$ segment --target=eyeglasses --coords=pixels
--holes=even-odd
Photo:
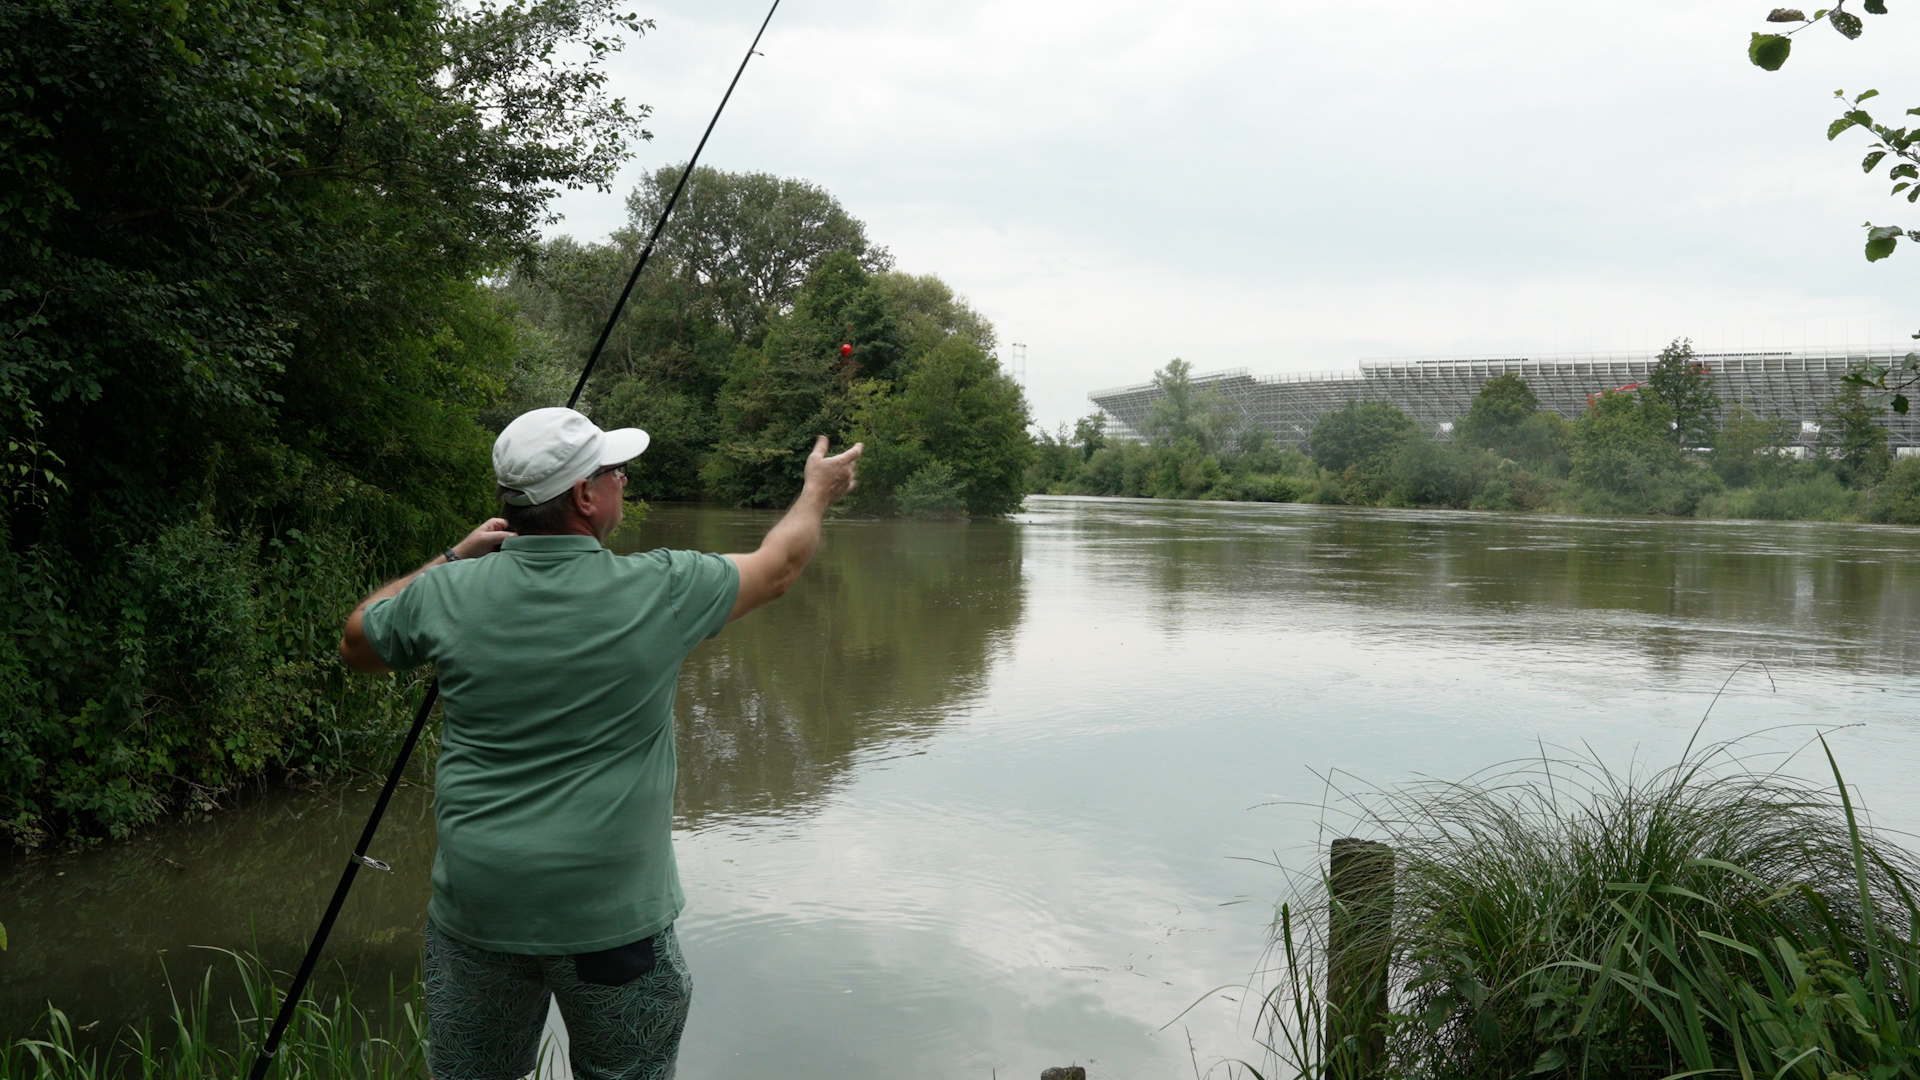
[[[623,484],[627,478],[624,468],[624,463],[604,467],[596,471],[588,478],[590,482],[610,473],[617,474]]]

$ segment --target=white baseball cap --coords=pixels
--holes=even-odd
[[[603,431],[588,418],[574,409],[556,407],[531,410],[514,419],[497,437],[491,454],[498,485],[516,492],[505,500],[516,505],[533,505],[545,502],[569,490],[577,481],[588,477],[601,468],[622,463],[640,455],[649,446],[649,434],[635,427]]]

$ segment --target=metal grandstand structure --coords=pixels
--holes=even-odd
[[[1302,444],[1319,416],[1353,401],[1387,401],[1407,412],[1438,438],[1450,438],[1452,423],[1465,415],[1485,381],[1508,373],[1524,377],[1543,405],[1573,420],[1584,413],[1593,394],[1647,381],[1658,353],[1621,354],[1361,360],[1358,370],[1255,377],[1242,367],[1194,376],[1195,389],[1214,391],[1238,407],[1245,421],[1266,427],[1280,443]],[[1817,439],[1819,417],[1840,389],[1840,380],[1850,369],[1870,361],[1891,366],[1908,352],[1902,347],[1845,351],[1783,351],[1698,354],[1696,359],[1711,373],[1725,412],[1739,405],[1760,416],[1800,421],[1800,442],[1809,446]],[[1138,438],[1159,390],[1150,382],[1089,393],[1089,397],[1109,418],[1109,433],[1122,438]],[[1893,447],[1920,447],[1920,412],[1882,417]]]

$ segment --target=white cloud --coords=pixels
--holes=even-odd
[[[1211,0],[1181,6],[1120,2],[838,3],[786,0],[707,152],[711,165],[803,176],[830,188],[911,271],[939,273],[997,323],[1004,339],[1029,343],[1029,382],[1040,419],[1050,423],[1084,412],[1087,389],[1140,380],[1174,354],[1205,369],[1244,365],[1258,372],[1350,367],[1359,356],[1639,348],[1685,333],[1706,347],[1902,339],[1920,319],[1911,299],[1915,254],[1871,267],[1860,258],[1861,220],[1920,222],[1855,169],[1865,145],[1856,132],[1829,146],[1821,137],[1836,87],[1882,89],[1891,111],[1920,99],[1920,83],[1899,55],[1902,15],[1872,20],[1860,42],[1815,27],[1784,70],[1770,75],[1748,65],[1743,48],[1765,5],[1669,5],[1640,0],[1604,5],[1382,3],[1366,7]],[[619,58],[618,90],[655,107],[655,141],[643,147],[613,194],[568,194],[562,231],[597,237],[621,220],[620,197],[642,170],[686,157],[764,11],[757,0],[674,0],[644,11],[660,28]]]

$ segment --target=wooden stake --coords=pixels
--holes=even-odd
[[[1329,871],[1330,897],[1325,1049],[1328,1080],[1369,1080],[1382,1074],[1385,1064],[1385,1026],[1393,901],[1393,853],[1384,843],[1343,837],[1332,842]]]

